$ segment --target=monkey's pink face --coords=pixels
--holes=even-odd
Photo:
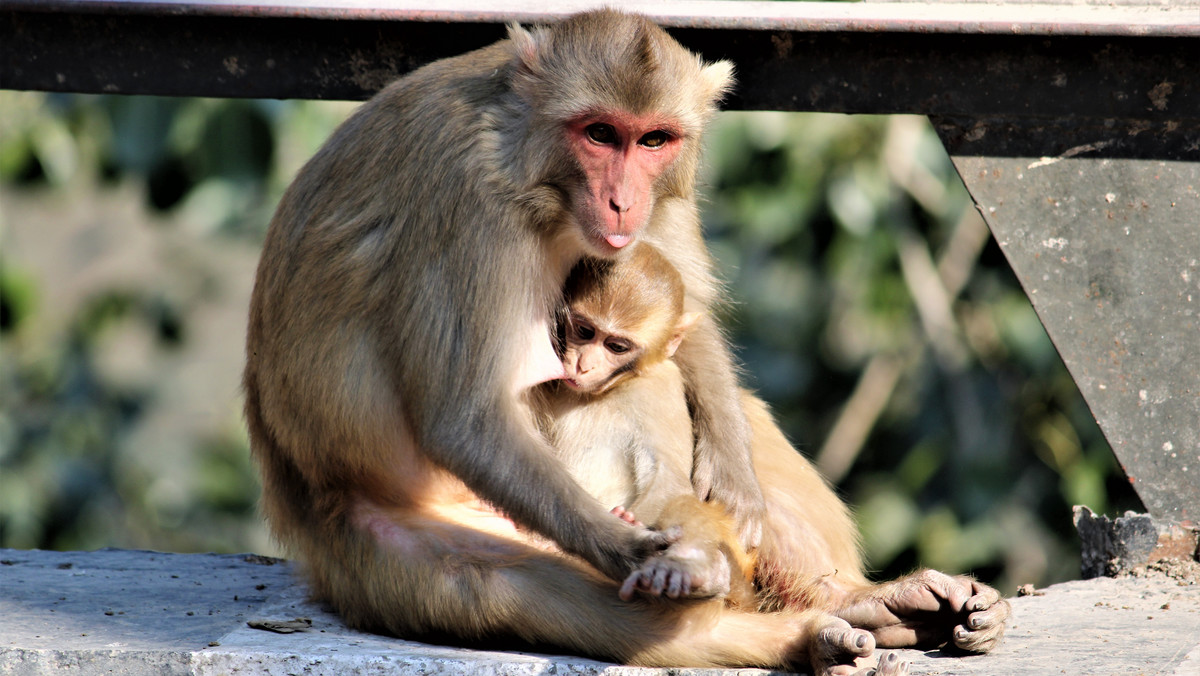
[[[632,373],[642,350],[635,342],[616,334],[607,332],[581,317],[572,317],[567,328],[563,362],[565,374],[563,379],[566,385],[576,391],[591,394],[603,393]]]
[[[567,124],[567,131],[571,149],[585,176],[584,193],[574,195],[574,211],[592,248],[600,255],[611,255],[631,242],[648,220],[654,206],[654,182],[676,159],[683,139],[677,125],[659,116],[641,116],[618,112],[605,112],[586,115]]]

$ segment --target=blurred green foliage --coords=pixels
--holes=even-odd
[[[981,230],[973,207],[934,133],[922,119],[771,113],[726,113],[713,129],[707,154],[705,224],[731,298],[723,316],[746,367],[746,380],[767,399],[798,448],[819,460],[857,511],[871,567],[885,577],[922,565],[974,573],[1010,592],[1020,582],[1041,584],[1078,575],[1069,507],[1078,502],[1103,513],[1137,504],[1074,385],[997,248]],[[159,465],[186,468],[170,482],[145,459],[157,449],[130,450],[146,410],[165,396],[151,381],[131,384],[104,371],[97,350],[115,326],[137,325],[164,360],[194,344],[195,307],[150,288],[92,288],[63,329],[51,336],[31,328],[45,308],[35,278],[0,241],[0,546],[63,549],[116,545],[189,551],[262,549],[254,507],[257,491],[243,433],[227,421],[179,446],[179,457],[156,458]],[[69,201],[85,187],[104,192],[134,184],[148,214],[187,224],[210,240],[258,241],[282,188],[348,109],[344,104],[0,93],[0,193]],[[847,402],[877,402],[863,414],[838,418]],[[849,442],[829,442],[834,429],[850,430]]]

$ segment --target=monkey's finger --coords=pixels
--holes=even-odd
[[[668,578],[668,582],[665,593],[670,598],[675,599],[680,597],[689,595],[690,591],[690,577],[686,571],[672,571]]]
[[[980,611],[988,609],[997,604],[1001,601],[1001,597],[998,591],[989,586],[973,581],[972,588],[974,595],[969,598],[965,606],[968,611]]]
[[[920,573],[918,579],[920,584],[931,593],[934,598],[924,598],[919,594],[913,598],[906,594],[902,598],[912,601],[911,610],[934,611],[944,609],[948,606],[949,610],[956,612],[962,611],[967,601],[971,597],[973,580],[966,576],[952,577],[936,570],[925,570]]]
[[[627,510],[622,506],[619,505],[614,507],[609,512],[623,521],[632,525],[640,527],[644,527],[643,523],[637,520],[633,512]]]
[[[1003,626],[987,631],[970,631],[960,624],[953,630],[953,641],[955,646],[963,650],[978,653],[984,653],[989,652],[998,646],[1003,636]]]
[[[641,546],[643,559],[647,561],[667,549],[678,540],[682,533],[676,526],[665,530],[642,529],[639,544]]]
[[[749,551],[756,549],[761,545],[763,534],[763,524],[761,519],[755,516],[748,519],[743,523],[739,533],[739,540],[745,549]]]
[[[880,658],[875,674],[877,676],[907,676],[909,673],[909,662],[901,660],[898,654],[894,652],[889,652]]]
[[[976,632],[980,629],[985,629],[991,627],[1000,627],[1008,618],[1008,604],[997,604],[986,610],[980,610],[967,617],[967,626]]]
[[[619,598],[627,602],[633,598],[635,590],[639,587],[643,577],[641,569],[630,574],[624,581],[619,590]]]
[[[682,537],[683,533],[682,527],[676,525],[668,528],[663,531],[664,536],[668,539],[668,543],[672,544],[678,541]]]
[[[995,604],[984,610],[971,613],[964,625],[973,631],[978,631],[1000,626],[1003,626],[1010,613],[1010,609],[1007,602]]]
[[[650,593],[655,596],[660,596],[668,584],[668,576],[672,571],[669,566],[658,566],[654,572],[653,579],[650,585]]]
[[[692,482],[693,490],[697,497],[702,501],[708,501],[714,484],[714,471],[711,463],[697,463],[693,466],[692,473]]]
[[[947,590],[945,597],[951,608],[957,611],[964,610],[968,601],[974,592],[975,581],[971,577],[961,576],[950,577],[942,575],[947,578],[946,582]]]
[[[818,651],[821,657],[828,660],[836,660],[848,655],[858,657],[870,655],[876,647],[876,641],[872,634],[864,630],[853,628],[848,624],[838,623],[821,630],[818,637]]]

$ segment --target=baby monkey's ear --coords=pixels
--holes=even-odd
[[[701,317],[703,313],[695,312],[684,313],[677,324],[671,338],[668,342],[666,348],[666,354],[667,358],[673,357],[686,335],[688,331]]]

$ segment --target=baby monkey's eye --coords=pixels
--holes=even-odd
[[[610,340],[605,342],[605,347],[611,352],[618,355],[627,353],[631,348],[629,344],[623,341],[617,340]]]
[[[595,335],[595,330],[590,325],[576,321],[573,325],[575,336],[581,340],[591,340]]]

